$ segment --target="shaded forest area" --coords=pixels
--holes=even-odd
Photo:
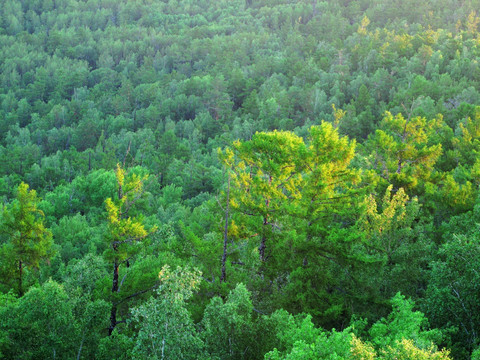
[[[308,0],[3,0],[0,4],[0,358],[13,359],[439,359],[480,359],[480,65],[480,1]]]

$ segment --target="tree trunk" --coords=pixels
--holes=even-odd
[[[400,157],[398,160],[398,164],[396,172],[398,174],[400,174],[402,169],[402,160]]]
[[[83,346],[85,339],[85,331],[83,331],[82,335],[82,339],[80,345],[77,355],[77,360],[80,360],[81,353],[83,348]]]
[[[117,323],[116,319],[116,315],[117,311],[116,305],[112,305],[110,320],[109,335],[109,336],[112,335],[113,332],[115,328]]]
[[[266,214],[263,219],[262,236],[261,243],[259,247],[260,259],[263,263],[265,261],[265,257],[266,241],[267,237],[266,236],[266,227],[268,224],[268,210],[270,202],[268,198],[265,201],[266,210]],[[272,176],[270,176],[269,179],[269,185],[271,185],[272,181]]]
[[[268,221],[267,217],[264,217],[263,222],[263,226],[262,237],[261,242],[259,247],[260,259],[263,263],[265,261],[265,257],[266,241],[266,237],[265,230],[268,223]]]
[[[118,291],[118,287],[119,269],[118,259],[115,259],[114,264],[113,280],[112,285],[112,293],[116,293]],[[112,305],[110,320],[109,335],[111,335],[113,331],[117,324],[117,308],[115,304]]]
[[[229,208],[230,183],[230,172],[228,175],[227,200],[226,198],[227,205],[226,203],[225,219],[224,238],[223,249],[222,264],[221,277],[220,281],[225,283],[226,279],[226,266],[227,250],[228,230]]]
[[[314,18],[317,15],[318,11],[316,7],[317,3],[317,0],[313,0],[312,3],[312,9],[313,7],[312,12]]]

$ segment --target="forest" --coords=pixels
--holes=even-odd
[[[1,0],[0,9],[0,359],[202,359],[221,360],[397,359],[480,360],[480,0],[295,0]]]

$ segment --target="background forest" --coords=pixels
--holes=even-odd
[[[480,1],[348,0],[1,0],[0,13],[0,359],[480,359],[480,43]]]

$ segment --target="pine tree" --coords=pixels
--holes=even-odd
[[[38,198],[35,190],[29,190],[29,186],[22,182],[17,189],[17,196],[11,205],[6,207],[3,211],[2,215],[1,232],[7,236],[7,241],[1,249],[2,263],[2,269],[5,273],[4,278],[8,281],[12,280],[17,282],[17,292],[21,297],[24,293],[24,269],[37,269],[42,260],[48,260],[53,254],[52,249],[52,233],[44,226],[44,215],[42,211],[37,208]]]
[[[145,229],[144,225],[141,220],[135,218],[130,216],[129,212],[134,204],[141,198],[144,192],[144,183],[148,178],[148,176],[141,177],[135,174],[127,177],[123,168],[117,165],[116,173],[117,185],[117,198],[114,200],[107,198],[105,202],[108,218],[108,227],[107,240],[109,244],[108,258],[113,262],[113,271],[112,284],[113,302],[111,311],[109,333],[111,335],[117,324],[117,304],[119,303],[116,295],[120,290],[121,282],[119,282],[119,270],[120,266],[125,264],[128,268],[130,260],[140,251],[139,243],[157,230],[156,226],[149,230]]]

